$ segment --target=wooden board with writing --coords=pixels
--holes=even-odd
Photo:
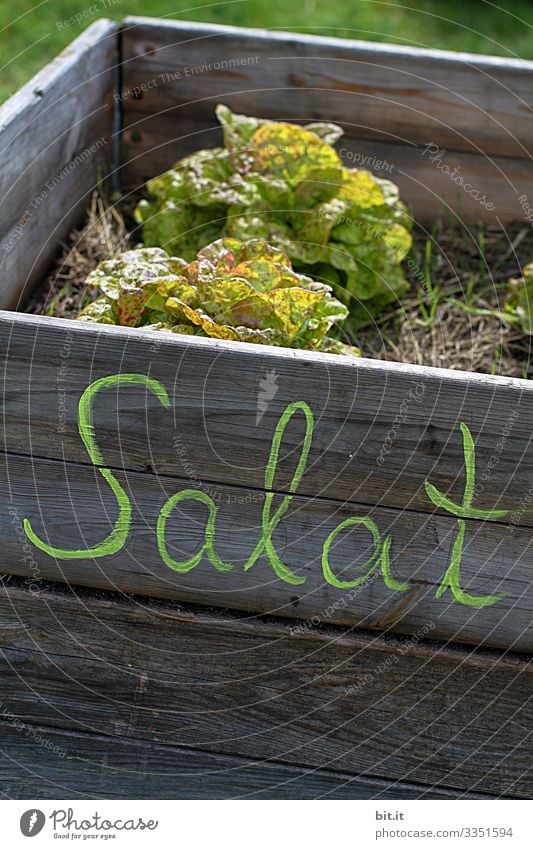
[[[533,391],[527,382],[420,369],[228,343],[166,336],[29,317],[23,320],[2,315],[6,428],[2,432],[4,497],[10,508],[2,518],[5,570],[30,577],[35,570],[50,579],[249,610],[410,633],[431,622],[433,637],[527,651],[532,649],[531,526],[530,485],[533,457],[530,429]],[[275,373],[275,391],[263,405],[261,382]],[[403,403],[404,409],[395,431],[391,429]]]

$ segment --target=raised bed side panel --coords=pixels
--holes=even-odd
[[[4,400],[2,499],[10,507],[0,515],[4,572],[232,608],[527,651],[533,648],[531,562],[533,448],[531,444],[533,390],[528,382],[162,334],[4,313],[0,320],[0,355]],[[115,494],[104,466],[120,483],[124,494]],[[98,449],[87,447],[87,435],[93,434]]]
[[[298,122],[329,120],[342,124],[346,134],[337,145],[346,166],[372,169],[377,175],[394,180],[420,220],[452,210],[467,221],[506,222],[524,216],[519,196],[533,197],[533,123],[530,118],[533,105],[533,62],[264,31],[144,18],[126,18],[123,31],[122,113],[122,180],[125,188],[138,188],[190,151],[222,143],[213,108],[222,100],[236,112]]]
[[[2,164],[0,178],[0,308],[16,308],[25,293],[42,278],[58,249],[58,245],[82,219],[98,182],[109,174],[112,158],[115,106],[114,96],[118,56],[118,25],[104,19],[96,22],[0,108],[0,155]]]
[[[296,633],[289,624],[199,612],[142,600],[96,598],[90,593],[74,594],[14,587],[0,593],[0,648],[6,662],[0,666],[3,717],[13,714],[24,729],[44,726],[43,736],[61,747],[57,756],[48,751],[45,776],[73,773],[64,751],[75,747],[79,738],[65,739],[65,731],[95,739],[88,763],[75,762],[83,788],[89,768],[99,776],[89,795],[110,789],[109,770],[122,767],[113,791],[152,787],[158,797],[167,773],[167,798],[188,798],[197,785],[196,771],[217,771],[203,776],[205,788],[216,797],[222,794],[256,793],[279,781],[289,784],[271,788],[273,795],[293,797],[327,794],[349,798],[379,795],[415,798],[436,792],[441,797],[465,792],[531,798],[533,747],[525,732],[532,724],[532,669],[519,659],[347,633],[314,627]],[[14,750],[17,767],[7,769],[18,775],[29,733],[19,733],[20,743]],[[81,737],[77,759],[87,750],[87,741]],[[144,781],[134,781],[140,767]]]
[[[164,733],[160,744],[98,733],[92,730],[88,733],[40,725],[27,727],[28,734],[21,734],[17,726],[0,720],[3,757],[0,761],[0,780],[3,794],[10,799],[57,799],[59,792],[70,799],[187,799],[196,800],[233,799],[281,799],[300,800],[323,799],[435,800],[466,799],[490,799],[488,795],[414,784],[393,779],[389,780],[356,775],[328,768],[304,767],[251,757],[233,756],[191,748],[166,745]],[[132,706],[126,703],[123,708],[129,712]]]

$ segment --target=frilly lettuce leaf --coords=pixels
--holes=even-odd
[[[166,201],[159,205],[145,200],[140,202],[135,212],[136,221],[143,224],[143,239],[146,246],[160,246],[175,255],[181,256],[188,260],[192,260],[199,249],[220,236],[226,220],[227,206],[217,205],[209,207],[201,207],[186,203],[177,205],[172,201]]]
[[[332,296],[330,287],[293,270],[289,259],[281,249],[262,240],[243,242],[234,238],[223,238],[202,248],[192,262],[169,256],[161,248],[146,248],[132,251],[102,263],[89,277],[87,282],[103,294],[78,314],[81,320],[170,331],[226,339],[358,355],[358,350],[329,338],[326,334],[335,323],[343,321],[348,313],[347,308]]]
[[[159,246],[191,262],[204,245],[226,236],[243,241],[262,239],[284,251],[295,264],[297,272],[304,271],[331,283],[350,311],[349,326],[354,330],[379,315],[384,306],[399,298],[408,289],[400,264],[411,247],[410,218],[392,181],[380,179],[363,170],[345,168],[332,146],[343,133],[335,124],[317,122],[304,126],[235,114],[226,105],[216,106],[216,115],[223,128],[224,147],[200,151],[182,159],[170,171],[147,183],[152,200],[141,201],[134,215],[142,225],[145,246]]]
[[[114,303],[104,298],[99,298],[88,305],[79,313],[78,318],[80,320],[114,325],[118,323],[118,315]]]

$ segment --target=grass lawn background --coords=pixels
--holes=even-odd
[[[10,95],[93,21],[101,17],[120,19],[129,14],[144,15],[291,31],[435,48],[487,53],[509,57],[533,59],[533,0],[501,0],[501,4],[487,0],[413,0],[381,2],[374,0],[236,0],[218,3],[196,3],[185,0],[0,0],[0,102]],[[83,22],[64,26],[64,21],[75,15],[86,13]]]

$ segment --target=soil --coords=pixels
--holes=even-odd
[[[509,278],[520,276],[522,267],[533,260],[533,228],[521,222],[500,227],[483,225],[467,227],[450,220],[436,224],[429,229],[420,224],[415,225],[413,250],[404,264],[406,276],[412,285],[411,291],[377,323],[364,329],[352,342],[361,349],[363,357],[516,377],[533,377],[531,338],[521,334],[500,316],[492,314],[502,311]],[[24,312],[75,318],[80,309],[96,295],[85,284],[86,276],[105,258],[138,245],[141,236],[132,223],[131,206],[107,205],[100,196],[94,195],[84,226],[72,232],[49,276],[23,307]]]

